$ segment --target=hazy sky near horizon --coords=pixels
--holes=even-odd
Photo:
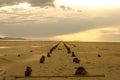
[[[60,40],[79,41],[120,41],[120,0],[0,0],[0,36],[21,37],[33,39],[48,40]]]

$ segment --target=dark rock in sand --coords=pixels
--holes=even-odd
[[[33,52],[31,49],[30,52]]]
[[[72,53],[72,57],[75,57],[75,53],[73,51]]]
[[[20,57],[22,55],[19,54],[16,56]]]
[[[50,53],[48,51],[47,56],[47,57],[51,57]]]
[[[77,69],[75,73],[75,75],[87,75],[88,73],[85,69],[84,67],[77,67],[79,68],[75,68]]]
[[[98,56],[98,57],[102,57],[99,53]]]
[[[80,63],[80,60],[78,58],[74,58],[73,61],[73,62],[78,63]]]
[[[26,69],[25,73],[25,77],[30,77],[31,75],[32,70],[31,67],[27,66]]]
[[[42,56],[40,59],[40,63],[44,63],[45,60],[45,56]]]

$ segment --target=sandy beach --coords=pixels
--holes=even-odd
[[[47,54],[53,46],[57,45],[60,42],[50,41],[0,41],[0,80],[119,80],[120,70],[120,43],[108,42],[65,42],[72,52],[74,52],[78,59],[79,58],[80,59],[80,63],[73,63],[73,58],[71,55],[71,53],[69,54],[68,55],[67,50],[65,47],[63,43],[60,43],[56,49],[52,52],[51,57],[47,57]],[[105,75],[105,77],[66,77],[68,78],[62,77],[57,78],[53,77],[49,78],[42,77],[44,78],[19,78],[15,79],[15,78],[11,76],[22,76],[26,75],[24,73],[27,66],[29,66],[32,68],[32,72],[31,76],[74,76],[76,70],[75,67],[79,67],[80,66],[85,67],[85,68],[89,75]],[[41,56],[45,55],[45,61],[44,63],[40,63],[39,61]],[[102,55],[100,56],[102,57],[98,57],[98,54]]]

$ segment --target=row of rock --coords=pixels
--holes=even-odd
[[[64,45],[67,50],[67,52],[69,55],[70,53],[73,58],[74,56],[73,61],[75,63],[80,63],[80,60],[76,57],[75,53],[71,51],[71,49],[63,42]],[[75,69],[77,69],[75,73],[75,75],[85,75],[89,73],[84,69],[86,68],[83,67],[78,67]],[[47,54],[47,57],[51,57],[51,55],[56,48],[58,47],[61,42],[59,42],[59,43],[51,48]],[[26,67],[25,76],[27,77],[31,76],[32,69],[30,69],[32,68],[28,66]],[[40,63],[44,63],[45,61],[45,56],[41,56],[40,61]],[[60,48],[60,50],[61,50],[61,49]]]
[[[47,57],[51,57],[51,55],[53,52],[58,46],[61,42],[59,42],[59,43],[52,47],[47,54]],[[40,63],[44,63],[45,59],[45,56],[41,56],[40,61]]]
[[[27,66],[25,72],[25,77],[30,77],[31,76],[32,68],[29,66]],[[51,57],[52,52],[57,48],[60,43],[59,41],[59,43],[51,48],[47,54],[47,57]],[[45,61],[45,56],[44,55],[40,57],[40,63],[44,63]]]
[[[71,51],[71,49],[64,43],[63,43],[65,47],[67,50],[68,54],[71,54],[72,57],[74,57],[73,60],[74,63],[80,63],[80,61],[77,57],[73,51]],[[75,75],[87,75],[88,73],[84,67],[78,67],[75,69],[77,69],[75,73]]]
[[[80,61],[77,57],[73,51],[71,51],[71,49],[63,42],[64,45],[67,50],[67,52],[69,55],[70,53],[73,58],[74,56],[73,61],[75,63],[80,63]]]

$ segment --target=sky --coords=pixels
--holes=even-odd
[[[120,42],[120,0],[0,0],[0,37],[20,37],[28,39],[37,40],[48,40],[77,41],[94,41],[113,42]]]

